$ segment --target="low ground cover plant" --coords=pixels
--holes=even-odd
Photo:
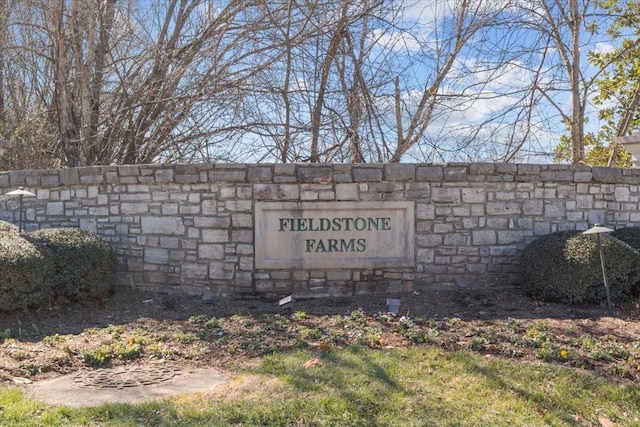
[[[407,316],[402,320],[356,310],[358,315],[335,315],[323,320],[311,315],[266,316],[259,320],[238,316],[215,320],[216,328],[224,328],[232,335],[216,334],[206,338],[196,331],[212,329],[203,315],[185,322],[204,343],[216,348],[226,347],[231,355],[244,351],[260,354],[259,360],[243,366],[232,375],[228,384],[212,391],[173,397],[141,404],[108,404],[93,408],[72,408],[48,406],[30,399],[16,387],[0,386],[0,424],[5,426],[136,425],[180,426],[184,425],[249,426],[319,426],[330,425],[359,426],[488,425],[496,426],[599,425],[634,426],[640,422],[640,389],[633,383],[596,375],[583,367],[576,368],[571,359],[583,350],[600,361],[637,357],[629,347],[624,352],[617,346],[601,347],[596,337],[582,336],[571,343],[551,336],[543,321],[524,324],[511,318],[493,328],[475,329],[462,319],[415,322]],[[89,333],[104,342],[106,334],[111,334],[114,342],[80,353],[88,366],[103,367],[116,360],[117,349],[136,340],[144,328],[139,324],[120,328],[112,326]],[[553,349],[555,357],[539,356],[546,364],[524,363],[517,357],[505,358],[487,357],[496,346]],[[324,330],[319,336],[307,337],[306,345],[288,349],[280,345],[264,346],[269,335],[300,337],[300,331],[312,329]],[[155,357],[152,349],[165,342],[156,332],[148,330],[133,358]],[[471,346],[454,349],[447,341],[447,333],[464,332],[458,335],[483,340],[485,347],[476,351]],[[402,344],[402,338],[413,330],[438,331],[431,342],[418,345]],[[167,344],[177,350],[167,358],[189,358],[192,353],[180,341],[174,336]],[[317,326],[319,322],[335,324],[345,332],[325,347],[319,343],[331,341],[331,332]],[[54,348],[68,348],[70,336],[46,341]],[[24,361],[23,374],[36,373],[26,354],[20,354]],[[384,341],[363,339],[373,330],[380,334]],[[130,363],[136,360],[121,358],[119,363]],[[251,334],[258,327],[261,333]],[[255,347],[246,347],[252,341]]]

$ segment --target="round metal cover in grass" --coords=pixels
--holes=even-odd
[[[99,369],[77,373],[73,378],[73,385],[82,388],[115,389],[119,389],[139,387],[156,385],[170,381],[181,375],[182,371],[179,367],[173,366],[129,366],[110,369]]]

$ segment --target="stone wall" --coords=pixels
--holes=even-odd
[[[389,164],[385,165],[231,164],[109,166],[37,171],[15,171],[0,173],[0,194],[23,186],[38,196],[24,201],[26,231],[47,227],[76,226],[97,232],[111,242],[119,258],[119,284],[147,290],[164,291],[178,289],[191,294],[272,293],[284,295],[291,293],[320,295],[413,290],[425,286],[499,286],[517,282],[518,256],[526,244],[537,237],[559,230],[585,230],[597,222],[612,228],[635,225],[640,219],[640,171],[577,165],[484,164]],[[256,270],[254,262],[254,203],[267,201],[290,202],[335,202],[412,201],[415,207],[414,267],[379,267],[368,265],[361,268]],[[18,199],[0,195],[0,219],[18,224]]]

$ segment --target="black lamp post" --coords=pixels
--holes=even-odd
[[[597,234],[597,239],[600,259],[606,293],[608,307],[608,311],[611,316],[612,312],[612,306],[610,296],[609,286],[607,277],[606,270],[605,262],[600,234],[605,233],[611,232],[614,230],[601,226],[600,224],[596,224],[591,228],[583,232],[583,234]]]
[[[24,187],[19,187],[18,190],[14,190],[10,192],[6,193],[6,195],[11,196],[19,196],[19,232],[22,232],[23,228],[23,197],[35,197],[35,194],[24,189]]]

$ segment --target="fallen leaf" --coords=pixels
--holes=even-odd
[[[318,358],[313,358],[309,360],[303,365],[305,369],[307,369],[313,366],[319,365],[320,361]]]
[[[598,419],[599,422],[602,427],[615,427],[615,423],[614,423],[608,419],[602,416],[599,416]]]

